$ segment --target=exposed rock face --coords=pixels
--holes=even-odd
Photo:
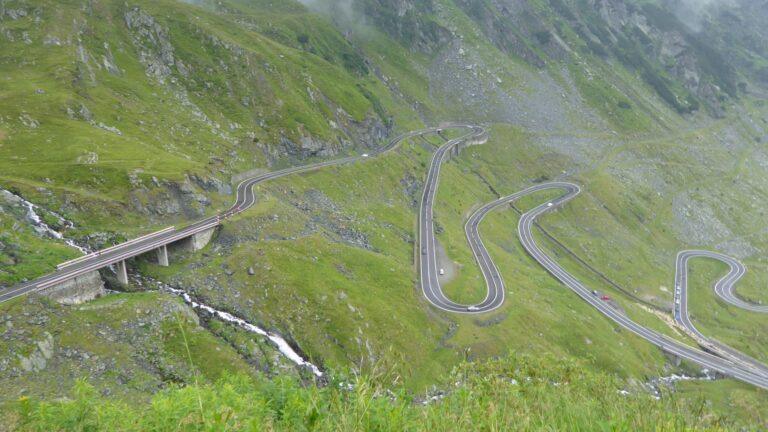
[[[528,129],[547,133],[566,132],[570,133],[584,126],[573,123],[572,118],[591,116],[591,126],[598,128],[605,128],[604,122],[583,103],[569,77],[567,70],[563,70],[564,82],[557,82],[546,74],[529,71],[518,71],[522,76],[515,77],[528,84],[528,89],[511,89],[503,83],[501,77],[508,78],[507,72],[503,68],[485,61],[483,57],[462,42],[457,40],[437,54],[428,69],[430,93],[434,99],[442,98],[445,104],[467,107],[462,114],[465,118],[474,118],[478,121],[492,121],[507,122],[521,125]]]
[[[133,41],[139,51],[139,59],[146,68],[147,74],[155,78],[161,83],[170,77],[174,68],[186,76],[186,67],[175,59],[173,46],[166,30],[150,15],[135,6],[124,15],[126,25],[133,35]]]
[[[628,39],[643,48],[648,58],[659,62],[665,71],[677,79],[692,95],[703,100],[714,116],[721,116],[723,112],[723,99],[729,96],[735,96],[735,75],[732,68],[715,46],[715,40],[704,40],[705,35],[687,26],[685,22],[677,21],[669,10],[655,6],[640,7],[625,0],[591,0],[592,6],[609,27],[602,33],[590,27],[590,33],[610,50],[626,49]],[[696,104],[689,104],[687,109],[696,110]]]
[[[327,143],[308,135],[309,136],[302,136],[297,143],[284,136],[280,137],[280,153],[287,155],[296,157],[300,159],[305,159],[309,157],[325,157],[334,155],[338,151],[329,143]]]
[[[32,352],[29,356],[25,356],[18,354],[19,362],[21,369],[26,372],[38,372],[44,370],[47,366],[47,362],[54,356],[54,339],[52,335],[46,331],[42,340],[36,342]]]
[[[287,157],[297,161],[312,157],[331,157],[337,155],[347,149],[357,146],[368,148],[374,148],[380,145],[390,133],[392,126],[389,122],[385,123],[381,118],[373,114],[369,115],[361,121],[357,121],[342,108],[320,93],[318,97],[334,115],[333,120],[330,120],[332,127],[337,133],[335,139],[327,140],[321,139],[312,135],[302,127],[297,130],[298,138],[293,139],[283,135],[280,139],[279,145],[268,150],[270,159],[278,159]]]
[[[203,189],[210,192],[214,192],[225,195],[231,195],[233,191],[232,190],[232,186],[223,182],[215,177],[207,177],[203,178],[195,174],[189,175],[189,179]]]
[[[530,5],[523,1],[516,1],[498,2],[495,10],[473,0],[461,0],[456,2],[471,16],[477,21],[482,31],[498,48],[507,53],[518,56],[528,63],[537,67],[544,67],[545,61],[527,44],[526,39],[536,37],[542,45],[548,45],[550,37],[542,23],[535,19]]]
[[[56,301],[61,304],[73,305],[74,304],[80,304],[94,299],[106,294],[104,287],[104,283],[98,271],[92,271],[76,278],[66,281],[44,290],[42,294]]]
[[[104,47],[106,51],[106,54],[102,56],[102,65],[111,75],[119,76],[123,74],[115,62],[114,56],[111,51],[109,44],[105,42]]]
[[[435,13],[436,7],[432,0],[365,0],[353,3],[363,14],[371,19],[381,30],[402,41],[405,46],[409,46],[416,50],[424,52],[430,52],[448,41],[451,37],[450,32],[428,17]]]
[[[211,204],[210,199],[199,189],[201,188],[207,191],[225,194],[231,194],[231,187],[214,178],[204,178],[196,175],[186,176],[183,182],[153,180],[152,184],[145,184],[135,175],[131,177],[133,189],[130,195],[130,204],[134,210],[151,217],[162,217],[170,215],[183,215],[189,218],[199,217],[205,215],[205,208]]]

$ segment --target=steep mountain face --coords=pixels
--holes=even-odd
[[[226,193],[230,175],[260,166],[290,163],[313,157],[329,157],[351,149],[377,145],[390,131],[391,121],[362,77],[368,74],[364,60],[346,40],[325,22],[295,6],[280,13],[278,26],[267,16],[254,14],[253,6],[207,9],[175,2],[126,5],[119,2],[47,2],[3,1],[0,16],[3,57],[3,153],[5,182],[33,195],[32,187],[44,188],[55,206],[68,213],[95,213],[89,206],[96,193],[111,214],[121,214],[120,208],[145,215],[200,216],[210,204],[200,192]],[[37,164],[52,164],[51,169],[35,170]],[[236,22],[225,20],[226,14],[238,14]],[[59,146],[55,155],[46,150],[52,146]],[[110,198],[131,203],[127,208]]]
[[[434,0],[397,0],[393,1],[387,0],[364,0],[351,3],[351,9],[379,27],[382,31],[413,49],[429,54],[434,52],[449,41],[451,37],[451,33],[434,20],[436,6]]]
[[[80,253],[35,221],[25,200],[51,229],[92,249],[216,212],[231,203],[233,184],[249,174],[371,151],[399,133],[449,121],[483,122],[490,130],[489,143],[469,148],[443,168],[436,212],[439,240],[456,271],[445,290],[459,302],[474,302],[485,292],[464,238],[463,221],[473,207],[550,178],[577,182],[585,188],[581,198],[542,221],[555,240],[546,247],[597,288],[612,294],[625,313],[673,337],[683,338],[660,310],[670,307],[671,257],[685,247],[713,248],[740,257],[750,269],[743,296],[764,300],[765,267],[760,257],[768,252],[768,231],[757,225],[766,213],[768,109],[763,99],[768,85],[768,14],[765,1],[609,0],[92,0],[88,1],[0,0],[0,189],[0,286],[41,275]],[[501,356],[512,349],[530,355],[586,358],[590,367],[636,384],[649,377],[690,371],[626,332],[620,332],[529,260],[516,240],[517,217],[511,211],[490,215],[481,232],[509,287],[510,299],[497,313],[479,318],[439,314],[422,300],[414,269],[415,213],[427,164],[439,137],[407,141],[388,156],[259,185],[256,206],[226,223],[206,250],[175,256],[171,268],[161,268],[142,258],[131,262],[131,270],[183,289],[217,308],[282,334],[315,363],[331,370],[371,371],[384,364],[408,390],[422,392],[461,361]],[[169,384],[216,379],[228,368],[247,373],[288,369],[267,343],[207,317],[198,322],[190,310],[165,293],[115,293],[88,305],[68,308],[37,298],[0,306],[0,343],[7,348],[0,358],[8,400],[23,394],[61,396],[77,377],[95,374],[98,390],[138,400]],[[709,299],[698,304],[697,320],[758,359],[768,359],[768,321],[728,309]],[[706,394],[717,412],[762,412],[765,394],[729,381],[680,385],[684,395]],[[91,361],[54,390],[45,385],[85,357]],[[719,268],[705,263],[695,269],[702,286],[717,276]],[[633,295],[626,297],[583,268],[585,262]],[[185,331],[192,333],[192,362],[185,363]],[[85,342],[75,336],[95,329],[98,336]],[[127,322],[123,329],[100,312]]]
[[[681,113],[695,112],[703,105],[711,115],[721,117],[728,102],[747,92],[748,83],[763,86],[766,60],[764,23],[765,5],[758,2],[688,2],[684,1],[640,2],[629,0],[595,0],[532,2],[521,0],[479,1],[461,0],[454,3],[475,22],[480,31],[502,52],[515,56],[538,68],[543,68],[548,61],[561,61],[577,54],[592,54],[608,61],[618,61],[652,87],[664,101]],[[413,34],[436,43],[447,38],[427,38],[431,34],[451,34],[444,31],[423,32],[423,22],[406,19],[393,26],[389,19],[370,7],[363,7],[362,11],[383,30],[398,29],[392,35],[406,42],[413,42]],[[393,2],[380,10],[398,11],[406,17],[415,10],[423,14],[436,9],[432,3]]]

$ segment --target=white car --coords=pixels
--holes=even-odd
[[[477,306],[471,305],[466,308],[466,310],[471,312],[476,311],[480,310],[479,309]]]
[[[551,202],[547,204],[547,207],[552,207],[553,206],[553,202],[552,204]]]
[[[439,274],[442,275],[446,274],[445,273],[445,270],[442,268],[439,269]]]
[[[363,152],[362,157],[367,157],[370,155],[368,153],[364,153]]]

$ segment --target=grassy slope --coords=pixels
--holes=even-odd
[[[422,389],[463,359],[499,355],[511,348],[537,356],[545,352],[588,358],[588,366],[633,377],[662,373],[663,356],[638,339],[620,332],[561,287],[523,253],[513,231],[517,220],[513,212],[494,213],[481,229],[511,291],[505,307],[487,320],[439,315],[424,304],[415,282],[412,243],[415,215],[401,180],[422,178],[429,155],[413,143],[397,153],[375,161],[282,180],[259,188],[260,204],[224,228],[222,238],[246,238],[231,249],[214,249],[196,255],[205,265],[193,271],[180,262],[167,269],[147,268],[150,272],[185,283],[217,304],[237,307],[243,315],[293,335],[312,358],[337,368],[352,364],[368,367],[377,359],[401,365],[396,369],[412,389]],[[575,180],[585,186],[585,194],[543,222],[559,240],[621,284],[660,304],[670,300],[660,286],[671,286],[674,253],[686,245],[674,238],[672,196],[695,187],[713,188],[719,197],[729,197],[735,174],[756,172],[749,155],[757,146],[748,146],[736,155],[722,148],[712,137],[727,121],[695,130],[691,125],[668,134],[662,126],[649,123],[650,112],[677,127],[683,124],[632,75],[621,70],[610,74],[592,58],[601,74],[591,83],[577,67],[571,71],[586,103],[604,116],[623,135],[590,166],[579,166]],[[494,198],[479,175],[501,193],[511,193],[546,175],[551,178],[575,165],[569,156],[538,145],[536,134],[502,125],[494,127],[490,144],[466,150],[459,161],[448,163],[441,177],[439,223],[447,229],[440,237],[451,257],[462,265],[459,277],[446,289],[459,300],[479,299],[483,289],[463,238],[462,219],[473,206]],[[422,101],[437,119],[461,108],[431,105],[422,72],[430,59],[411,53],[374,31],[359,41],[385,74],[393,78],[408,99]],[[259,54],[280,65],[279,54],[310,69],[313,76],[344,76],[338,66],[321,65],[292,45],[296,17],[288,15],[283,45],[237,28],[223,28],[224,21],[177,5],[178,18],[161,18],[180,36],[190,15],[201,16],[207,31],[215,31],[219,37],[241,41],[258,37]],[[513,76],[530,68],[503,56],[471,30],[473,23],[448,4],[448,15],[483,56],[495,59]],[[364,79],[404,129],[418,126],[401,99],[388,96],[379,81]],[[722,334],[725,342],[763,338],[752,326],[762,318],[735,311],[742,319],[729,321],[729,330]],[[324,84],[326,92],[352,98],[344,107],[358,116],[368,107],[344,80]],[[321,210],[299,211],[310,190],[320,190],[339,208],[317,217]],[[299,90],[301,80],[289,74],[288,92],[279,99],[298,104],[283,113],[288,119],[309,105]],[[633,317],[672,334],[664,324],[606,286],[599,287],[614,295]],[[642,182],[625,174],[639,164],[650,167],[650,175],[663,179],[666,188],[660,197],[646,176]],[[366,250],[338,241],[345,226],[365,234],[374,249]],[[1,124],[9,135],[0,151],[18,150],[14,136],[35,136],[17,125]],[[752,410],[765,410],[757,390],[738,388]],[[734,383],[690,385],[710,398]],[[622,91],[639,95],[630,112],[616,110]],[[736,234],[749,233],[757,210],[730,226]],[[757,175],[749,177],[750,188],[735,194],[734,203],[763,186]],[[189,58],[210,58],[191,41],[183,40]],[[189,160],[169,158],[175,173],[182,172]],[[750,271],[744,285],[754,286],[765,277]],[[720,306],[711,302],[694,305],[712,315]],[[307,110],[315,117],[305,122],[320,127],[322,111]],[[39,179],[13,178],[14,184],[39,185]],[[221,279],[209,287],[199,283],[207,274]],[[717,169],[721,160],[737,160],[746,162]],[[124,180],[118,177],[104,189],[125,187]],[[222,277],[222,263],[235,270],[233,277]],[[251,278],[243,271],[253,265],[260,276]],[[132,78],[144,72],[134,60]],[[748,351],[768,344],[755,342],[752,347],[735,345]],[[43,138],[47,126],[42,122],[36,137]],[[202,148],[201,153],[216,152],[219,145]],[[123,172],[134,166],[118,158]],[[503,82],[524,88],[524,84],[507,78]],[[246,122],[239,108],[231,117]],[[173,108],[158,104],[157,113]],[[137,91],[152,92],[151,83]],[[520,207],[535,205],[537,196]],[[755,299],[761,292],[746,288]],[[131,130],[129,122],[115,125]],[[271,108],[275,100],[263,100]],[[185,141],[169,137],[177,145]],[[606,138],[596,132],[591,138]]]
[[[166,86],[149,77],[139,59],[141,52],[153,53],[152,43],[137,49],[123,18],[128,8],[120,2],[96,1],[91,9],[80,9],[77,5],[40,1],[31,6],[21,2],[6,2],[6,8],[26,6],[29,16],[15,20],[5,19],[1,25],[17,38],[0,46],[0,161],[0,181],[5,188],[14,188],[37,203],[57,210],[81,228],[69,233],[75,236],[104,230],[132,236],[173,223],[184,216],[170,215],[160,220],[139,213],[132,201],[144,204],[158,192],[155,181],[180,182],[187,173],[218,177],[226,183],[231,174],[269,165],[265,155],[272,154],[281,135],[296,140],[305,134],[334,143],[341,134],[330,122],[340,112],[348,113],[352,122],[377,116],[377,108],[392,112],[403,127],[417,127],[400,102],[394,101],[379,81],[354,69],[362,60],[347,41],[326,21],[298,6],[263,16],[264,5],[242,5],[240,25],[231,25],[232,14],[207,10],[175,1],[135,3],[163,28],[174,47],[173,56],[190,70],[186,78],[174,68]],[[39,265],[19,267],[10,282],[38,275],[58,261],[38,254]],[[68,116],[67,108],[78,112],[82,104],[93,116],[92,122]],[[112,53],[120,75],[110,74],[101,62]],[[207,192],[216,207],[223,207],[231,198]],[[78,61],[78,39],[89,61]],[[98,124],[119,128],[121,135],[102,129]],[[49,37],[59,38],[61,46],[43,43]],[[298,34],[311,35],[303,46],[297,40]],[[30,45],[21,40],[22,33],[31,39]],[[130,181],[132,174],[138,181],[138,186]]]
[[[29,431],[61,429],[153,430],[326,430],[341,431],[364,430],[398,431],[471,430],[540,430],[544,429],[597,430],[717,430],[748,425],[744,420],[725,416],[716,410],[711,415],[697,416],[703,410],[710,412],[701,399],[689,399],[668,395],[658,401],[643,392],[620,396],[616,393],[626,384],[609,375],[593,372],[578,363],[546,357],[533,359],[525,356],[511,356],[503,359],[462,366],[451,375],[451,391],[443,398],[424,406],[417,404],[398,386],[391,383],[387,374],[354,378],[352,391],[337,380],[327,387],[303,386],[295,380],[285,378],[272,381],[256,380],[240,377],[227,377],[212,385],[197,385],[165,391],[156,395],[151,406],[138,408],[102,400],[87,386],[78,387],[71,400],[56,402],[20,401],[7,419],[14,429]]]
[[[104,394],[132,401],[145,400],[147,395],[174,382],[212,382],[221,377],[226,371],[247,374],[255,373],[238,351],[224,340],[218,338],[197,323],[197,316],[176,297],[154,293],[112,294],[84,305],[64,308],[43,298],[16,299],[4,304],[2,350],[9,355],[3,361],[2,385],[8,390],[3,393],[2,402],[14,401],[25,395],[54,398],[66,393],[81,379],[86,378]],[[38,365],[31,371],[24,371],[20,361],[22,357],[32,358],[45,358],[42,368]],[[266,348],[260,361],[265,365],[272,365],[271,348]],[[50,335],[52,342],[49,353],[41,355],[40,347]]]

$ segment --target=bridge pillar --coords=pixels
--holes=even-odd
[[[116,262],[117,281],[124,285],[128,285],[129,281],[128,282],[127,268],[126,261],[124,260],[117,263]]]
[[[202,250],[212,239],[216,231],[217,227],[213,227],[206,230],[195,234],[189,237],[187,245],[188,249],[192,251]]]
[[[161,266],[165,266],[165,267],[169,266],[169,262],[168,255],[167,245],[164,245],[156,249],[157,257],[158,264]]]

